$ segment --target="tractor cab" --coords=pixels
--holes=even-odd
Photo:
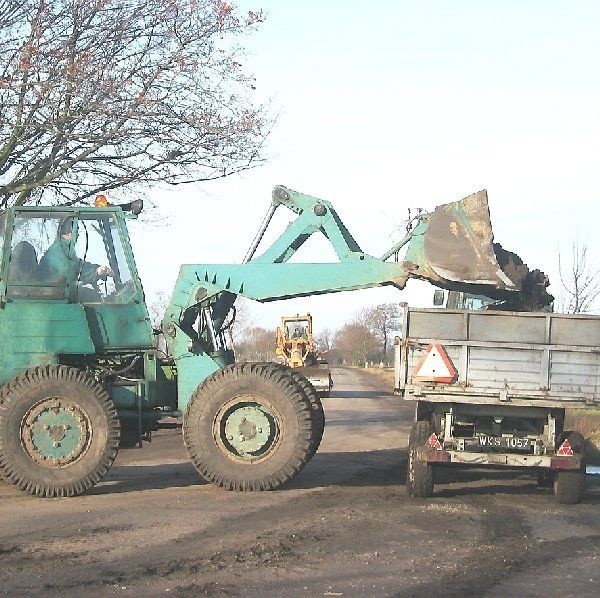
[[[121,207],[109,206],[101,208],[81,207],[14,207],[0,213],[0,323],[4,329],[0,378],[0,384],[13,373],[32,365],[64,362],[74,355],[99,354],[153,347],[153,335],[125,224],[125,214]]]
[[[6,297],[18,299],[57,299],[86,304],[110,302],[118,304],[129,303],[136,291],[132,266],[128,259],[129,242],[127,236],[121,233],[117,216],[114,212],[77,210],[57,210],[21,208],[1,215],[0,227],[8,241],[3,249],[3,269]]]

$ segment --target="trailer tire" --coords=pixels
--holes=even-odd
[[[119,422],[116,410],[106,391],[92,378],[75,368],[62,365],[50,365],[33,368],[21,373],[4,384],[0,391],[0,470],[3,478],[23,491],[36,496],[49,498],[79,495],[100,481],[109,470],[118,452],[119,438]]]
[[[430,422],[426,421],[417,421],[412,427],[409,438],[408,453],[407,476],[406,486],[408,495],[413,498],[426,498],[432,496],[434,487],[434,468],[432,464],[418,460],[418,453],[425,445],[432,432],[432,428]]]
[[[558,471],[554,483],[554,491],[556,499],[559,504],[578,504],[583,499],[585,488],[585,472],[575,471]]]
[[[585,493],[586,477],[585,440],[579,432],[565,432],[561,438],[568,438],[570,444],[575,452],[581,454],[581,469],[576,471],[570,470],[562,470],[557,471],[554,483],[554,492],[556,499],[559,504],[578,504],[582,500]]]
[[[271,363],[246,363],[229,365],[209,376],[192,395],[184,418],[183,429],[184,441],[193,464],[204,479],[229,490],[252,491],[277,489],[294,477],[311,458],[314,443],[311,405],[305,393],[286,370]]]

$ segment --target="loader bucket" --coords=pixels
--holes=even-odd
[[[517,284],[503,272],[498,262],[493,245],[493,237],[486,190],[482,190],[459,201],[439,206],[429,215],[426,232],[423,238],[423,256],[426,264],[433,274],[443,280],[482,285],[491,285],[499,289],[517,290]]]
[[[421,221],[414,231],[405,259],[412,269],[410,276],[430,281],[441,288],[483,295],[504,302],[498,309],[510,309],[520,311],[532,311],[543,309],[552,302],[553,296],[547,293],[546,288],[549,284],[547,276],[539,270],[530,270],[518,255],[504,249],[498,243],[494,243],[486,191],[482,190],[459,201],[438,206],[434,211],[421,217]]]

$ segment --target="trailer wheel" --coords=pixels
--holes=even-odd
[[[582,458],[582,462],[581,469],[575,471],[569,470],[557,471],[554,483],[554,492],[557,502],[561,504],[578,504],[582,499],[585,493],[586,475],[585,440],[579,432],[565,432],[564,437],[568,438],[569,442],[575,453],[579,453]]]
[[[26,492],[36,496],[51,498],[78,495],[93,486],[104,477],[116,457],[119,441],[119,422],[116,411],[107,393],[96,381],[77,369],[68,366],[50,365],[27,370],[6,383],[0,391],[0,470],[4,479]]]
[[[418,460],[418,451],[423,448],[432,432],[431,424],[426,421],[417,421],[412,427],[409,438],[408,455],[407,478],[406,486],[409,496],[415,498],[426,498],[432,496],[434,485],[434,469],[432,464]]]
[[[290,480],[310,460],[313,443],[312,408],[305,394],[288,372],[269,363],[232,364],[208,377],[192,395],[184,418],[183,429],[184,442],[194,466],[206,480],[230,490],[251,491],[276,489]]]

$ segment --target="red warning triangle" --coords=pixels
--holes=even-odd
[[[558,451],[557,450],[557,455],[562,456],[573,456],[574,452],[567,438],[561,445]]]
[[[437,343],[431,343],[427,348],[425,352],[416,365],[413,370],[413,381],[426,381],[433,382],[450,383],[454,382],[457,377],[458,372],[441,344]]]

